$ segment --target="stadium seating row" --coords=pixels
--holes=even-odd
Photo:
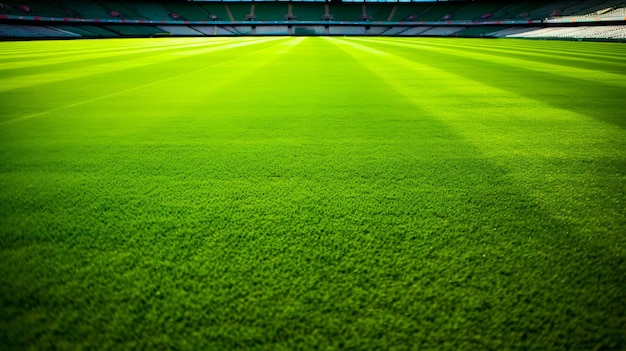
[[[595,0],[551,2],[547,4],[535,1],[509,3],[505,2],[470,2],[410,3],[385,4],[377,3],[318,3],[296,2],[216,2],[191,3],[160,1],[134,1],[130,2],[103,0],[60,0],[55,2],[40,0],[0,0],[0,13],[9,14],[30,14],[40,16],[81,18],[90,19],[109,19],[113,18],[147,20],[187,20],[196,21],[209,20],[240,21],[249,20],[270,21],[293,20],[316,21],[322,19],[330,19],[340,21],[429,21],[470,20],[541,19],[556,16],[581,16],[611,11],[615,8],[626,7],[626,0],[603,1]]]
[[[168,25],[152,26],[117,25],[95,26],[52,26],[14,25],[0,24],[0,37],[11,38],[70,38],[87,37],[172,36],[214,36],[237,35],[374,35],[397,36],[444,36],[467,37],[498,37],[521,38],[562,39],[605,39],[622,40],[626,39],[626,25],[559,27],[518,27],[512,28],[504,26],[487,27],[481,26],[474,27],[460,26],[337,26],[302,25],[291,26],[283,25],[257,26],[257,27],[239,25],[231,26],[215,26],[211,25],[193,26],[172,26]]]
[[[79,19],[86,19],[85,23],[45,23],[39,26],[32,22],[12,22],[7,20],[0,24],[0,38],[46,38],[165,36],[256,35],[377,35],[424,36],[503,37],[578,39],[624,39],[625,26],[621,24],[606,26],[548,27],[526,24],[526,20],[541,19],[546,22],[565,19],[574,22],[591,18],[604,17],[626,16],[626,0],[566,0],[547,3],[535,1],[517,2],[495,2],[491,1],[402,3],[266,2],[177,2],[165,0],[153,1],[63,0],[52,1],[38,0],[0,0],[0,15],[24,15]],[[158,21],[163,24],[121,23],[94,22],[112,20]],[[302,21],[320,21],[327,21],[342,21],[341,25],[303,24]],[[482,22],[491,21],[491,25],[467,25],[453,21],[457,20]],[[523,26],[502,25],[502,20],[518,20]],[[264,21],[273,23],[242,25],[247,21]],[[192,25],[183,21],[204,21]],[[294,20],[293,25],[286,24]]]
[[[50,37],[80,37],[81,35],[73,32],[64,30],[60,28],[56,28],[47,26],[23,25],[14,25],[0,24],[0,37],[18,38],[23,37],[43,38]]]
[[[567,39],[626,39],[626,25],[611,25],[607,26],[588,26],[566,27],[531,28],[521,32],[506,34],[505,37],[530,38],[544,38]]]

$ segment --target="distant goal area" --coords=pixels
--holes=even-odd
[[[412,1],[408,0],[392,1],[345,0],[341,1],[194,1],[174,0],[152,1],[58,0],[53,2],[41,0],[0,0],[0,40],[147,37],[256,36],[283,36],[287,35],[332,36],[406,36],[557,39],[568,40],[626,41],[626,0],[614,1],[587,0],[583,1]]]

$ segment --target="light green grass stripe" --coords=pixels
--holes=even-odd
[[[560,75],[565,77],[585,80],[596,83],[600,81],[604,84],[608,84],[619,87],[626,87],[626,80],[624,74],[619,74],[587,69],[567,67],[555,64],[545,63],[527,59],[514,58],[512,57],[504,61],[500,58],[493,55],[480,53],[475,50],[469,51],[465,51],[461,54],[457,49],[449,48],[435,47],[422,43],[407,43],[384,40],[367,39],[363,38],[357,39],[353,39],[364,42],[378,43],[392,46],[396,46],[426,50],[443,54],[449,54],[461,57],[469,57],[488,62],[507,65],[513,67],[520,67],[526,69],[544,73]]]
[[[186,78],[195,76],[202,72],[233,63],[233,61],[244,60],[251,55],[258,55],[258,51],[266,51],[273,50],[273,46],[268,48],[267,45],[279,41],[275,46],[283,46],[283,51],[295,45],[302,39],[271,38],[267,38],[263,40],[244,41],[226,45],[197,50],[192,50],[194,55],[209,54],[221,50],[246,47],[255,44],[265,44],[263,47],[256,51],[251,52],[223,61],[204,64],[199,68],[177,75],[161,79],[144,84],[134,86],[108,94],[99,94],[95,97],[64,105],[54,108],[0,122],[0,126],[13,123],[74,108],[115,97],[127,95],[132,92],[161,85],[165,85],[173,81],[180,81]],[[255,68],[259,65],[267,64],[267,61],[259,60],[253,65],[247,65],[246,69],[240,69],[234,75],[244,74],[248,71]],[[134,66],[130,63],[123,66],[118,65],[118,69],[127,69],[133,67],[138,67],[143,65]],[[176,56],[169,56],[169,59],[163,59],[152,63],[162,64],[171,60]],[[170,89],[170,86],[164,86],[165,90]]]
[[[87,67],[81,67],[64,70],[41,73],[0,79],[0,92],[4,92],[16,89],[26,88],[53,82],[58,82],[100,74],[108,73],[112,73],[119,70],[131,69],[149,65],[158,64],[178,59],[185,54],[174,47],[170,48],[158,54],[126,61],[122,64],[117,62],[94,65]],[[195,45],[190,47],[184,47],[189,50],[189,55],[214,52],[222,50],[238,48],[250,45],[260,44],[271,41],[280,40],[280,38],[265,38],[260,40],[250,41],[222,42],[218,45],[202,49],[194,49]],[[119,51],[116,55],[125,55],[125,51]]]
[[[186,42],[175,39],[171,39],[171,41],[156,41],[148,39],[121,40],[112,39],[108,39],[106,43],[102,43],[99,41],[84,41],[78,40],[67,43],[62,43],[56,42],[54,46],[30,46],[29,50],[24,49],[19,51],[17,49],[21,43],[19,42],[4,42],[0,43],[0,62],[9,62],[23,59],[35,62],[37,60],[69,55],[86,54],[109,51],[113,49],[120,50],[131,50],[138,47],[147,48],[153,47],[154,48],[182,44]]]
[[[139,43],[131,48],[123,49],[114,46],[104,47],[100,47],[94,50],[74,50],[70,52],[66,51],[57,53],[52,57],[38,53],[33,54],[33,59],[29,59],[24,57],[16,58],[8,58],[9,63],[0,63],[0,70],[38,67],[64,63],[76,62],[99,58],[117,57],[145,53],[156,53],[167,50],[183,50],[189,48],[202,46],[202,47],[218,45],[227,41],[213,41],[207,42],[206,40],[201,42],[174,42],[164,45],[143,45],[151,42]],[[0,59],[5,58],[5,55],[0,55]]]

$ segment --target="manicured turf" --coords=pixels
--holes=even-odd
[[[0,44],[0,349],[179,349],[183,350],[300,349],[402,350],[407,349],[558,349],[601,350],[626,348],[626,107],[626,46],[620,44],[502,40],[365,38],[217,38],[197,39],[7,42]]]

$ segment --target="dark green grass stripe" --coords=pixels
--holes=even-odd
[[[410,64],[404,64],[406,77],[421,75],[418,81],[405,78],[407,86],[402,89],[424,89],[422,101],[441,106],[438,113],[472,140],[484,150],[507,160],[503,165],[512,171],[528,190],[533,190],[544,203],[545,210],[555,216],[577,223],[582,231],[597,230],[604,236],[611,232],[612,228],[621,226],[625,219],[619,208],[626,206],[623,177],[626,140],[622,131],[604,123],[598,123],[584,115],[564,110],[560,111],[547,108],[537,110],[536,105],[543,105],[542,101],[519,98],[513,103],[507,95],[487,88],[478,80],[465,81],[455,75],[459,68],[451,68],[449,72],[439,73],[438,80],[443,87],[426,87],[434,79],[427,79],[431,72],[421,69],[411,72]],[[605,198],[607,203],[590,206],[584,200],[591,198]],[[433,96],[443,95],[444,91],[457,98],[448,101],[444,98],[433,101]],[[594,221],[588,222],[585,216],[578,217],[575,213],[593,213]],[[493,107],[504,103],[508,100],[508,109],[501,110],[502,115],[497,114],[498,109]],[[575,188],[585,189],[575,194],[569,192]],[[451,79],[455,83],[446,88],[445,82]],[[477,93],[464,92],[469,86]],[[515,154],[516,158],[510,158],[508,154]],[[419,61],[415,61],[417,66],[423,66]],[[536,117],[531,114],[544,112]],[[607,105],[616,102],[607,100]],[[392,67],[400,65],[398,60]],[[465,100],[473,100],[470,105]],[[544,178],[549,173],[550,180]],[[469,62],[476,69],[476,64]],[[488,120],[493,124],[485,124]]]
[[[530,61],[553,64],[561,66],[574,67],[585,69],[600,70],[615,73],[626,74],[626,50],[609,58],[604,55],[596,53],[589,53],[588,49],[586,54],[580,55],[572,54],[564,55],[564,53],[555,48],[551,50],[543,50],[540,52],[533,52],[533,50],[521,47],[511,48],[503,48],[495,49],[483,42],[479,42],[472,40],[467,41],[457,41],[453,43],[440,41],[429,42],[428,45],[444,48],[451,48],[455,50],[460,51],[487,53],[491,55],[509,58],[522,59]],[[600,43],[605,45],[607,43]]]
[[[420,60],[408,60],[391,52],[376,51],[373,46],[359,47],[393,63],[382,65],[378,69],[386,80],[395,82],[397,89],[415,96],[415,101],[449,123],[454,125],[484,150],[492,154],[503,156],[507,155],[507,151],[501,152],[497,148],[509,148],[516,156],[538,161],[537,156],[574,159],[601,155],[608,163],[615,162],[618,166],[621,159],[626,156],[622,148],[626,143],[623,131],[615,129],[612,125],[598,122],[584,115],[564,110],[553,110],[543,107],[544,101],[527,99],[511,93],[486,86],[484,82],[459,76],[458,72],[463,70],[463,66],[469,64],[474,69],[479,69],[479,64],[470,61],[462,63],[457,66],[446,66],[437,67],[425,63],[424,57]],[[607,198],[612,193],[625,195],[620,187],[611,187],[605,190]],[[446,92],[459,98],[451,101],[442,96]],[[497,114],[497,106],[507,113],[501,116]],[[532,114],[542,112],[546,113],[537,117]],[[499,139],[489,140],[494,135],[498,135]],[[407,54],[401,48],[399,54]]]
[[[584,44],[576,46],[569,42],[550,42],[529,43],[527,40],[506,39],[498,40],[487,47],[515,50],[534,53],[552,53],[556,52],[564,54],[564,56],[571,56],[579,58],[593,58],[606,60],[609,62],[616,60],[620,61],[626,52],[626,49],[620,43],[601,43],[585,42]],[[458,44],[463,46],[463,43]]]
[[[543,50],[540,52],[533,52],[524,48],[504,48],[494,49],[489,46],[472,45],[462,42],[451,44],[438,42],[429,44],[440,47],[446,47],[461,51],[487,53],[491,55],[525,60],[553,64],[561,66],[595,70],[599,69],[613,73],[626,74],[626,51],[614,56],[610,58],[596,53],[583,55],[571,54],[565,55],[556,48],[551,51]]]
[[[489,87],[488,74],[481,74],[480,64],[469,60],[457,66],[424,64],[424,57],[412,61],[418,69],[412,70],[409,63],[402,61],[407,57],[403,51],[396,53],[394,65],[405,67],[406,85],[403,89],[424,90],[422,99],[430,105],[439,105],[441,115],[478,143],[483,150],[508,160],[506,167],[511,167],[520,179],[527,183],[526,187],[539,193],[548,208],[557,216],[579,221],[581,226],[586,228],[599,227],[612,228],[624,221],[624,215],[615,209],[624,207],[626,195],[623,179],[626,139],[623,130],[601,121],[592,120],[590,115],[578,109],[554,109],[541,98],[532,99]],[[552,96],[562,104],[583,104],[586,108],[589,102],[599,99],[589,90],[583,101],[573,100],[569,94]],[[602,104],[594,107],[602,110],[609,117],[618,119],[620,115],[617,106],[613,112],[607,106],[615,105],[620,99],[605,99]],[[595,223],[585,223],[585,217],[576,218],[574,213],[594,212]],[[596,205],[592,208],[584,203],[588,198],[606,198],[606,203]],[[463,64],[469,64],[477,74],[469,79],[458,73],[465,71]],[[561,83],[544,80],[546,91],[559,91]],[[442,86],[422,87],[434,80],[427,78],[437,73]],[[574,195],[569,192],[574,188],[586,189]],[[446,99],[444,93],[450,94],[456,99]],[[541,175],[551,174],[550,181]],[[526,162],[534,162],[535,166],[531,167]],[[538,181],[532,181],[531,173]],[[517,156],[511,160],[509,154]],[[423,70],[428,66],[433,70]],[[445,86],[448,81],[453,83]]]
[[[620,87],[624,87],[623,70],[624,64],[616,66],[609,64],[602,64],[598,62],[589,62],[583,67],[572,67],[568,64],[560,63],[551,63],[550,60],[532,60],[519,58],[517,54],[502,56],[479,52],[480,50],[471,49],[463,46],[457,47],[453,44],[449,44],[442,46],[433,45],[429,42],[425,42],[408,44],[402,42],[385,40],[377,41],[372,41],[372,39],[356,39],[366,42],[391,45],[402,47],[411,48],[416,52],[429,51],[438,54],[458,56],[462,56],[466,58],[498,64],[508,65],[514,67],[513,69],[526,69],[549,74],[561,75],[565,77],[582,79],[603,84],[608,84]]]
[[[599,120],[612,123],[622,128],[626,127],[626,121],[622,116],[619,106],[613,102],[620,100],[624,89],[619,81],[590,80],[590,74],[586,72],[584,80],[576,78],[575,71],[568,68],[567,76],[548,70],[542,69],[538,71],[534,69],[515,65],[503,58],[499,59],[490,58],[488,62],[483,60],[484,56],[471,57],[463,52],[447,49],[444,55],[437,51],[424,46],[419,49],[409,46],[397,46],[397,53],[403,57],[426,65],[434,68],[443,68],[459,76],[468,78],[480,83],[508,91],[518,95],[563,109],[595,118]],[[370,43],[374,47],[384,50],[389,43],[384,41],[359,40]],[[520,75],[524,75],[524,79],[519,79]]]
[[[574,46],[571,42],[563,41],[537,41],[521,39],[504,39],[495,41],[489,46],[496,48],[507,48],[539,53],[544,52],[552,52],[557,51],[567,55],[572,55],[583,58],[590,56],[595,56],[610,59],[618,59],[623,56],[626,49],[620,43],[592,42],[586,42],[582,45]]]
[[[411,43],[400,40],[390,40],[384,42],[391,43],[396,43],[396,45],[414,47],[417,49],[438,50],[442,53],[449,52],[457,55],[461,54],[465,57],[471,57],[487,61],[506,62],[517,67],[525,67],[548,73],[569,75],[573,76],[576,74],[567,72],[577,70],[581,79],[596,80],[597,76],[603,74],[607,77],[613,77],[614,83],[618,86],[623,81],[622,76],[625,71],[623,60],[621,62],[612,64],[602,63],[592,60],[580,61],[575,61],[569,60],[564,54],[559,58],[544,54],[538,55],[527,55],[522,52],[512,52],[507,55],[489,50],[479,50],[475,47],[468,46],[463,44],[472,39],[461,40],[458,46],[456,43],[447,43],[435,40],[431,42],[418,41]],[[594,71],[599,73],[594,76],[589,74]],[[507,59],[508,60],[500,60],[499,55]],[[626,56],[625,52],[622,56]],[[606,81],[606,77],[602,77]]]

